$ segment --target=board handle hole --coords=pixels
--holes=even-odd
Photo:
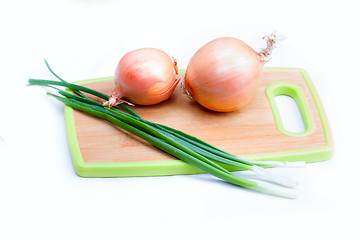
[[[293,83],[289,82],[276,82],[269,85],[266,89],[266,93],[268,97],[272,110],[274,117],[275,122],[278,130],[284,134],[291,136],[303,136],[309,133],[313,130],[314,125],[312,113],[309,106],[305,95],[301,87]]]
[[[284,95],[278,95],[274,97],[278,108],[283,127],[285,130],[291,133],[301,133],[305,131],[306,129],[301,113],[295,101],[292,97]]]

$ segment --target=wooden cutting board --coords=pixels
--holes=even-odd
[[[153,106],[135,106],[134,110],[146,120],[166,125],[190,134],[230,153],[256,160],[299,161],[314,162],[330,159],[333,152],[333,142],[327,118],[319,97],[307,73],[303,69],[285,68],[265,68],[261,87],[255,99],[246,108],[230,113],[218,113],[207,110],[186,96],[179,85],[169,100]],[[76,173],[80,176],[87,177],[112,177],[169,175],[201,173],[202,171],[157,149],[143,140],[105,121],[65,106],[65,114],[69,144]],[[284,129],[274,97],[278,95],[287,95],[294,99],[301,113],[305,127],[305,131],[301,133],[291,133]],[[97,79],[87,80],[76,83],[98,90],[109,95],[115,84],[112,77]],[[227,168],[231,170],[238,170],[233,168]]]

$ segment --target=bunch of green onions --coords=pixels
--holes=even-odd
[[[69,83],[53,72],[49,65],[45,60],[46,65],[49,70],[58,80],[29,79],[29,85],[37,85],[50,87],[58,91],[58,95],[48,92],[49,95],[69,106],[73,108],[106,120],[127,131],[147,141],[157,148],[204,171],[225,181],[232,184],[249,189],[283,197],[290,198],[296,198],[296,194],[286,191],[286,188],[292,188],[296,186],[296,182],[274,175],[264,169],[268,167],[299,167],[304,166],[305,162],[253,161],[236,156],[221,150],[195,137],[178,130],[159,124],[148,121],[142,118],[132,109],[124,103],[120,104],[121,109],[104,107],[102,103],[95,101],[83,94],[87,93],[108,101],[109,96],[105,94],[83,86]],[[263,179],[278,185],[278,188],[274,185],[265,183],[261,181],[250,180],[239,176],[227,170],[218,164],[234,167],[240,170],[248,170],[260,175]],[[71,91],[65,91],[58,88],[56,86],[64,87]]]

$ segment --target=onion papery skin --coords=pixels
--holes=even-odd
[[[264,62],[256,51],[239,39],[228,37],[224,37],[213,40],[202,47],[194,54],[188,65],[185,76],[185,85],[186,89],[197,102],[204,107],[211,110],[221,112],[228,112],[237,110],[242,108],[249,104],[255,97],[261,84],[262,74],[262,70]]]
[[[177,73],[178,73],[176,61],[166,53],[161,50],[153,48],[143,48],[129,52],[121,58],[116,68],[115,75],[115,88],[110,96],[119,100],[123,98],[135,104],[142,105],[151,105],[156,104],[168,99],[175,89],[179,79]]]

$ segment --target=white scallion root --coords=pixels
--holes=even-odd
[[[274,183],[287,187],[293,188],[297,186],[298,185],[297,182],[283,177],[275,175],[266,170],[261,167],[257,166],[253,165],[255,166],[252,166],[253,172],[259,175],[264,177],[267,180]]]
[[[267,184],[260,182],[256,182],[259,184],[255,187],[249,187],[248,189],[264,193],[268,194],[282,197],[291,199],[295,199],[299,196],[298,195],[295,191],[289,191],[294,189],[286,189],[269,184]]]
[[[306,162],[304,161],[293,162],[285,161],[249,161],[249,163],[261,166],[270,167],[279,167],[296,168],[301,168],[306,166]]]

